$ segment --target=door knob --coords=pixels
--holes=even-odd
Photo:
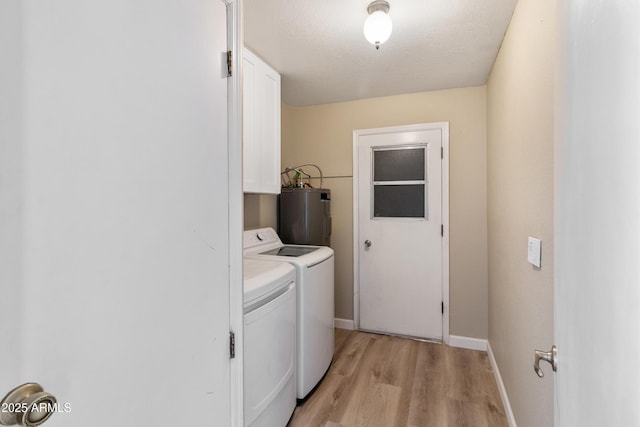
[[[367,248],[371,247],[372,243],[370,240],[365,240],[364,244],[366,248]]]
[[[554,344],[550,352],[546,352],[535,350],[534,370],[539,377],[542,378],[544,377],[544,373],[539,365],[540,361],[541,360],[545,361],[551,364],[553,371],[556,372],[557,370],[557,349]]]
[[[34,383],[26,383],[8,392],[0,403],[0,425],[6,426],[19,425],[19,426],[32,427],[39,426],[49,419],[56,410],[57,400],[52,394],[45,392],[40,384]]]

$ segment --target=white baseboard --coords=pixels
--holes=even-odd
[[[507,394],[506,389],[502,380],[500,372],[498,368],[497,364],[490,345],[487,341],[487,350],[489,359],[500,394],[504,408],[507,419],[510,427],[517,427],[514,416]]]
[[[476,350],[487,351],[487,345],[488,343],[486,339],[480,339],[460,336],[450,335],[449,340],[449,345],[453,347],[463,348],[467,349]]]
[[[349,319],[345,319],[335,318],[334,321],[334,327],[337,328],[349,330],[353,330],[354,328],[354,321]]]

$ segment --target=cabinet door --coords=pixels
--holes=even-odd
[[[243,51],[243,126],[244,192],[280,194],[281,121],[281,90],[280,75],[245,47]]]
[[[257,77],[260,72],[260,65],[254,55],[244,49],[243,56],[243,168],[243,188],[244,192],[260,192],[260,187],[261,173],[259,159],[260,161],[260,151],[259,140],[256,121],[259,120],[259,113],[257,100]]]
[[[281,108],[280,75],[265,64],[263,71],[259,76],[260,82],[261,98],[260,107],[260,142],[261,148],[260,153],[261,157],[260,161],[261,167],[260,177],[262,193],[279,194],[281,186],[280,172],[281,160]]]

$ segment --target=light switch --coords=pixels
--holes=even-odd
[[[536,267],[541,268],[541,240],[533,237],[528,237],[528,262]]]

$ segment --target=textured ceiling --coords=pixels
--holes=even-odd
[[[367,0],[244,0],[244,43],[282,75],[282,100],[295,107],[431,90],[483,85],[486,81],[509,23],[517,0],[389,0],[391,8],[389,14],[393,22],[393,32],[390,39],[377,50],[363,38],[363,25],[367,15]]]

